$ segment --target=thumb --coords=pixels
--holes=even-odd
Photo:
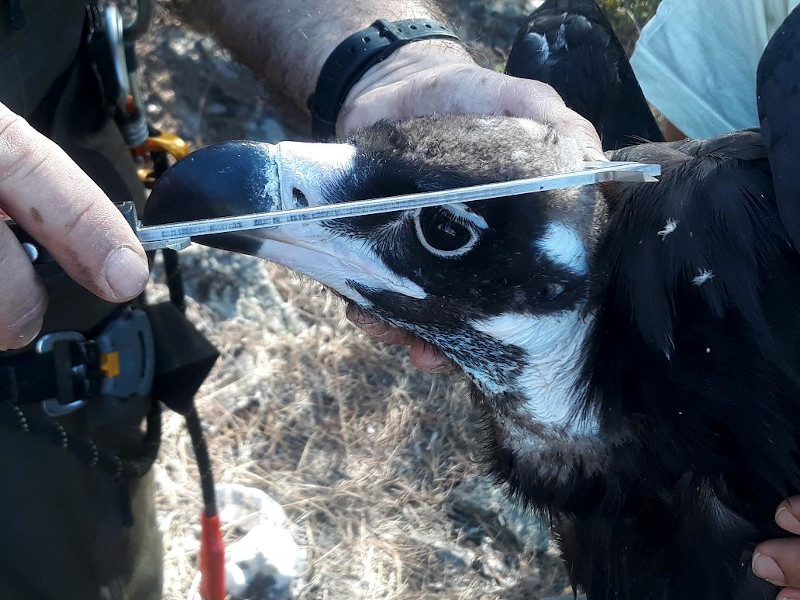
[[[98,186],[54,143],[30,126],[24,119],[0,104],[0,207],[48,250],[70,277],[103,299],[120,302],[133,298],[143,290],[148,278],[147,260],[140,244],[127,222]]]

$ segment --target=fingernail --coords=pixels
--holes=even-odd
[[[785,585],[785,575],[776,562],[770,557],[759,553],[755,553],[752,563],[752,570],[757,576],[766,580],[776,585]]]
[[[796,534],[800,534],[800,521],[788,510],[786,506],[781,506],[776,513],[775,518],[776,523],[782,528],[788,531]]]
[[[779,598],[779,600],[800,600],[800,592],[794,591],[783,591],[782,595]]]
[[[39,318],[28,326],[25,331],[19,334],[17,348],[21,348],[26,346],[32,342],[37,336],[41,330],[43,323],[43,318]]]
[[[121,247],[114,250],[107,258],[104,267],[105,278],[114,296],[120,300],[129,300],[142,292],[149,277],[147,261],[131,249],[126,247]]]

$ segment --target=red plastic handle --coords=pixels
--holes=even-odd
[[[200,590],[201,595],[204,600],[225,600],[225,548],[218,514],[210,517],[203,514],[202,519],[200,558],[201,581]]]

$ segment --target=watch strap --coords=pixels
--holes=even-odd
[[[351,35],[335,48],[324,64],[317,81],[315,92],[309,97],[307,105],[312,115],[312,133],[315,139],[322,141],[335,137],[338,114],[350,90],[369,68],[384,60],[398,48],[415,40],[440,38],[458,40],[457,36],[439,22],[425,19],[411,19],[392,22],[380,19],[367,28]]]

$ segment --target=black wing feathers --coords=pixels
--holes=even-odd
[[[769,156],[778,207],[780,215],[796,249],[800,250],[800,7],[797,7],[787,18],[773,36],[760,61],[757,77],[758,109],[762,132]]]
[[[604,410],[646,414],[680,436],[685,447],[675,455],[691,458],[697,471],[725,470],[729,456],[720,455],[719,440],[732,440],[737,465],[751,478],[727,497],[740,513],[767,497],[776,500],[799,485],[794,424],[800,417],[797,394],[800,389],[800,354],[796,337],[800,322],[795,305],[800,289],[800,262],[778,217],[766,153],[757,132],[743,131],[710,140],[636,146],[614,153],[614,159],[660,162],[664,171],[659,183],[619,186],[609,202],[609,222],[592,270],[602,278],[594,345],[590,350],[591,379],[603,392]],[[615,373],[621,365],[637,365],[637,377],[627,380]],[[748,503],[743,500],[754,489],[762,496]],[[665,465],[670,459],[667,453],[658,460]]]
[[[548,0],[530,16],[519,32],[509,55],[506,72],[514,76],[543,81],[554,87],[563,98],[568,106],[592,122],[600,135],[605,150],[616,149],[645,140],[664,141],[631,68],[624,50],[602,10],[593,0]]]
[[[600,415],[602,431],[620,436],[620,446],[602,479],[607,489],[600,495],[619,503],[620,513],[610,518],[601,511],[569,515],[559,524],[571,573],[593,600],[704,598],[746,600],[774,595],[777,589],[755,577],[747,566],[755,543],[782,534],[771,518],[780,499],[800,491],[797,424],[800,420],[800,253],[800,145],[800,11],[798,7],[773,38],[758,69],[759,111],[763,133],[745,130],[707,140],[643,144],[612,152],[612,159],[659,163],[664,171],[658,184],[612,184],[604,190],[609,210],[591,264],[596,294],[590,303],[595,318],[583,358],[587,411]],[[551,83],[569,105],[594,123],[606,148],[617,148],[640,139],[662,139],[622,50],[603,14],[592,0],[547,0],[520,31],[509,59],[508,73]]]
[[[579,548],[590,552],[573,558],[573,569],[593,600],[640,598],[732,598],[747,600],[775,592],[769,585],[758,581],[747,567],[750,551],[756,543],[781,534],[771,519],[777,502],[800,489],[796,424],[800,419],[798,366],[800,362],[800,313],[795,307],[800,290],[800,257],[793,251],[777,212],[766,152],[756,131],[743,131],[710,140],[641,145],[613,153],[613,159],[661,163],[663,174],[658,184],[623,184],[609,190],[609,218],[591,270],[597,277],[596,319],[586,352],[584,377],[591,383],[588,404],[597,408],[606,429],[612,431],[627,419],[641,426],[642,435],[628,453],[621,452],[616,469],[630,471],[639,489],[633,489],[621,518],[609,521],[593,515],[575,517],[573,523],[584,539]],[[660,577],[667,576],[662,588],[653,587]]]
[[[766,330],[760,298],[759,279],[789,246],[787,236],[777,219],[768,163],[757,132],[739,132],[706,141],[688,141],[671,144],[636,146],[614,153],[617,160],[657,161],[663,165],[664,171],[659,183],[621,187],[612,205],[608,235],[601,255],[623,297],[619,298],[649,345],[669,355],[674,348],[673,335],[679,316],[676,312],[676,297],[688,290],[707,304],[716,318],[722,318],[729,308],[735,308],[751,326],[762,332]],[[623,246],[624,240],[639,239],[635,253]]]

